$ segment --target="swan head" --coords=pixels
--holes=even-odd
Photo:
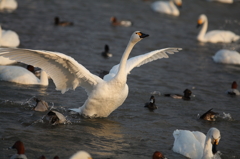
[[[211,143],[214,145],[218,145],[219,142],[221,137],[220,132],[218,129],[213,127],[214,128],[209,129],[208,134],[211,139]]]
[[[72,156],[71,157],[70,159],[92,159],[91,155],[85,151],[79,151]]]
[[[182,7],[182,0],[173,0],[175,4],[179,7]]]
[[[130,42],[135,43],[135,44],[144,38],[150,36],[147,34],[145,34],[139,31],[135,31],[132,35],[130,39]]]
[[[203,23],[207,21],[207,16],[205,14],[201,14],[198,19],[197,23],[197,27],[200,27]]]

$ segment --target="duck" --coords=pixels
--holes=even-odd
[[[150,109],[148,110],[152,110],[157,109],[157,107],[155,103],[155,97],[153,95],[150,97],[150,101],[144,104],[146,105],[143,107],[146,107]]]
[[[53,125],[62,124],[66,123],[67,120],[66,119],[62,114],[57,111],[53,110],[52,110],[48,112],[46,118],[49,122],[49,123]]]
[[[72,26],[73,24],[73,22],[62,21],[61,22],[59,17],[55,17],[55,20],[54,18],[55,23],[53,23],[57,26]]]
[[[183,91],[184,95],[176,94],[164,94],[164,96],[169,97],[173,97],[171,98],[177,99],[190,100],[191,98],[190,97],[192,93],[192,91],[188,89],[186,89]]]
[[[202,115],[201,114],[200,119],[206,120],[209,121],[215,121],[216,119],[216,115],[220,114],[212,111],[213,108],[212,108],[206,112]]]
[[[104,48],[104,52],[103,50],[102,55],[104,58],[108,58],[112,57],[112,55],[109,51],[109,46],[106,44]]]
[[[152,159],[164,159],[165,157],[164,156],[161,152],[157,151],[156,150],[153,154]]]
[[[79,151],[77,152],[73,155],[69,158],[71,159],[92,159],[91,155],[87,152],[85,151]]]
[[[17,0],[1,0],[0,3],[0,10],[5,10],[12,11],[16,9],[18,5],[16,1]]]
[[[231,87],[232,88],[227,91],[227,94],[235,96],[238,95],[240,95],[240,93],[238,89],[237,90],[238,85],[236,81],[233,81]]]
[[[219,43],[220,42],[225,43],[229,43],[234,42],[240,39],[240,36],[230,31],[222,30],[215,30],[209,31],[206,33],[208,25],[208,20],[206,15],[205,14],[201,14],[198,19],[197,26],[198,27],[200,27],[202,24],[203,26],[197,37],[197,40],[201,42]]]
[[[17,149],[17,154],[15,154],[9,158],[12,159],[27,159],[26,155],[25,154],[25,150],[24,145],[22,141],[18,140],[19,141],[16,141],[12,147],[9,148],[13,149]]]
[[[222,50],[217,51],[214,56],[212,56],[214,62],[218,63],[229,64],[240,65],[240,54],[239,52],[225,49],[220,49]]]
[[[12,82],[20,84],[29,85],[35,85],[48,86],[49,82],[48,81],[48,76],[45,71],[42,70],[40,79],[36,77],[33,73],[26,69],[22,67],[18,66],[0,66],[0,80],[5,81]]]
[[[179,16],[180,14],[180,13],[177,7],[175,6],[181,7],[182,5],[182,0],[169,0],[167,1],[156,1],[151,4],[151,7],[153,11],[166,14],[174,16]]]
[[[175,130],[173,133],[174,139],[174,144],[172,150],[177,153],[184,155],[186,157],[193,159],[212,159],[217,151],[216,148],[219,142],[221,137],[220,132],[217,128],[213,127],[208,130],[207,135],[203,134],[203,133],[198,131],[180,130]]]
[[[3,30],[1,26],[0,27],[0,46],[9,47],[18,47],[20,43],[19,37],[17,33],[11,30]]]
[[[33,109],[33,110],[41,112],[47,111],[49,107],[47,102],[43,100],[36,98],[33,99],[36,101],[36,104],[34,108]]]
[[[217,2],[224,3],[231,4],[235,1],[233,0],[208,0],[206,1],[213,2]]]
[[[56,86],[56,90],[60,90],[63,94],[70,89],[74,90],[79,86],[83,87],[87,93],[88,97],[82,106],[78,108],[69,109],[70,112],[78,113],[84,117],[88,118],[107,117],[115,110],[124,103],[127,97],[129,92],[127,82],[127,76],[133,68],[138,67],[149,62],[159,59],[170,57],[166,54],[174,54],[175,52],[179,52],[182,48],[166,48],[149,52],[138,56],[133,57],[128,59],[130,53],[136,43],[149,36],[148,34],[143,33],[140,31],[135,31],[131,36],[127,46],[123,54],[119,64],[114,66],[109,72],[109,74],[105,75],[103,79],[93,74],[82,65],[80,64],[71,57],[61,53],[52,52],[48,51],[13,48],[0,48],[0,56],[8,57],[13,60],[16,59],[29,64],[41,68],[49,74],[53,81]],[[32,58],[26,58],[30,56]]]
[[[132,26],[132,22],[128,20],[119,20],[119,22],[115,16],[112,16],[110,19],[110,21],[113,27],[114,26],[121,26],[128,27]]]

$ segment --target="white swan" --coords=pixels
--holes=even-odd
[[[232,0],[206,0],[208,1],[212,2],[210,1],[217,2],[226,3],[231,4],[235,1]]]
[[[199,25],[203,25],[203,26],[197,37],[197,40],[203,42],[219,43],[217,42],[229,43],[234,41],[238,41],[236,40],[240,39],[240,36],[239,36],[234,33],[230,31],[220,30],[213,30],[206,33],[208,25],[208,20],[206,15],[202,14],[201,14],[198,19],[198,23],[197,27],[201,26]]]
[[[175,130],[173,133],[173,135],[175,139],[173,149],[174,152],[179,153],[189,158],[194,159],[212,159],[214,155],[212,151],[214,151],[215,154],[216,152],[216,145],[218,145],[220,138],[220,131],[216,128],[210,128],[206,136],[201,132],[197,131],[181,130]]]
[[[162,13],[171,15],[175,16],[179,16],[180,13],[178,9],[175,5],[175,4],[180,7],[182,4],[182,0],[170,0],[168,1],[157,1],[152,3],[151,7],[153,10],[153,11]]]
[[[5,81],[13,82],[21,84],[25,84],[40,85],[47,86],[48,84],[48,76],[45,71],[41,71],[41,75],[40,79],[36,77],[33,73],[22,67],[16,66],[0,66],[0,80]]]
[[[1,57],[0,58],[0,65],[7,65],[12,64],[17,62],[14,60],[10,60],[9,58]]]
[[[17,4],[16,0],[0,0],[0,10],[7,10],[12,11],[16,9],[17,8]]]
[[[11,47],[15,47],[19,46],[20,42],[19,38],[16,32],[9,30],[3,30],[0,25],[0,46]]]
[[[87,152],[85,151],[79,151],[77,152],[73,155],[69,158],[71,159],[92,159],[91,155]]]
[[[64,54],[46,51],[24,49],[4,48],[0,48],[0,55],[19,61],[30,64],[43,69],[49,74],[56,86],[56,89],[61,91],[63,93],[70,89],[74,89],[79,86],[82,86],[88,94],[88,98],[82,107],[72,110],[79,112],[81,115],[91,117],[106,117],[113,111],[123,104],[128,95],[127,76],[134,67],[138,67],[146,63],[162,58],[168,58],[168,55],[166,53],[172,54],[182,49],[178,48],[168,48],[157,50],[141,55],[131,58],[127,60],[131,51],[135,44],[143,38],[149,36],[138,31],[133,33],[122,57],[120,64],[113,67],[107,75],[103,79],[89,72],[87,69],[72,58]]]
[[[237,51],[233,51],[224,49],[220,49],[222,50],[217,51],[215,55],[212,57],[214,61],[215,62],[217,63],[232,64],[240,65],[240,55]]]

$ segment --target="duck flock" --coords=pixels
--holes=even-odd
[[[115,11],[115,15],[109,15],[108,21],[101,19],[93,18],[91,14],[82,16],[88,21],[97,22],[94,26],[99,25],[104,25],[111,32],[127,32],[122,35],[116,35],[107,39],[106,35],[99,30],[94,30],[94,34],[101,37],[99,41],[101,45],[97,51],[92,44],[94,40],[87,36],[92,30],[93,26],[89,26],[83,27],[85,23],[74,20],[76,17],[70,15],[71,19],[62,17],[56,13],[51,16],[45,17],[51,23],[41,22],[43,26],[35,26],[27,20],[23,18],[21,22],[34,27],[45,28],[48,32],[45,36],[57,43],[56,50],[47,49],[52,44],[48,41],[45,46],[40,45],[32,46],[28,46],[31,41],[38,41],[38,38],[31,38],[31,30],[29,30],[29,35],[23,35],[24,31],[19,33],[7,28],[2,20],[0,30],[0,84],[12,84],[12,89],[37,86],[42,88],[53,87],[62,93],[57,96],[62,99],[67,93],[80,87],[84,89],[87,96],[86,99],[75,105],[75,108],[67,107],[65,113],[53,106],[47,105],[52,101],[45,101],[30,94],[30,96],[35,103],[31,110],[40,114],[41,121],[46,121],[45,124],[53,126],[67,125],[71,123],[67,118],[67,116],[84,120],[101,120],[109,117],[132,96],[131,85],[128,79],[137,67],[142,66],[138,70],[143,69],[152,62],[155,66],[157,61],[166,63],[176,56],[178,57],[183,56],[186,47],[182,48],[180,43],[174,43],[175,46],[163,45],[165,39],[160,36],[162,31],[164,35],[172,36],[180,41],[184,41],[186,37],[180,38],[172,32],[167,33],[162,30],[158,31],[153,31],[148,27],[148,23],[155,23],[150,19],[143,19],[139,13],[144,14],[142,10],[135,13],[138,7],[138,2],[145,6],[152,16],[158,16],[166,20],[167,24],[162,24],[168,28],[175,27],[169,21],[178,21],[181,16],[181,11],[184,10],[184,0],[143,0],[134,3],[131,14],[139,14],[138,16],[145,27],[138,28],[139,19],[131,19],[123,13]],[[181,127],[176,127],[172,134],[172,138],[173,142],[170,149],[173,153],[193,159],[208,159],[219,158],[225,153],[217,150],[217,144],[221,145],[220,139],[228,135],[223,133],[213,124],[222,116],[218,111],[209,104],[209,110],[202,110],[201,114],[197,118],[209,126],[208,131],[200,131],[194,130],[194,126],[189,130],[181,129]],[[212,46],[216,46],[220,48],[213,56],[209,56],[213,62],[235,67],[240,64],[240,55],[236,47],[222,48],[218,46],[239,46],[240,37],[239,30],[229,30],[222,28],[208,29],[213,28],[210,23],[213,19],[208,17],[205,13],[201,13],[196,19],[197,26],[200,30],[199,33],[190,33],[187,37],[191,36],[192,40],[199,44],[199,47]],[[163,76],[165,84],[171,87],[167,90],[156,93],[155,89],[149,95],[146,91],[146,99],[150,98],[146,104],[142,103],[141,108],[145,107],[143,111],[149,109],[148,113],[154,113],[162,110],[161,101],[157,102],[159,98],[165,98],[162,100],[179,100],[189,106],[188,103],[195,99],[195,89],[192,82],[192,88],[188,83],[188,88],[184,88],[177,92],[172,92],[170,81],[163,75],[154,72],[165,69],[160,67],[155,70],[142,73],[137,82],[141,82],[145,85],[151,85],[152,81],[157,81],[156,75]],[[21,7],[35,8],[32,1],[29,0],[22,5],[20,0],[1,0],[0,4],[1,16],[7,16],[13,14],[17,14]],[[9,143],[10,149],[17,149],[17,154],[8,156],[4,155],[4,158],[19,159],[26,159],[28,155],[25,151],[24,142],[21,138],[13,143]],[[228,81],[230,88],[220,92],[234,101],[240,94],[237,87],[239,78]],[[80,149],[74,154],[69,154],[69,159],[84,159],[95,158],[93,153],[87,149]],[[225,6],[233,5],[239,2],[231,0],[202,0],[205,4],[220,6],[227,5]],[[153,159],[168,158],[161,149],[156,148],[149,153]],[[108,67],[94,69],[94,62],[90,64],[83,60],[88,58],[94,58]],[[124,52],[118,55],[114,49],[113,41],[117,43],[120,38],[125,44],[118,44]],[[70,54],[73,50],[78,52],[92,52],[94,49],[97,54],[85,56]],[[42,151],[40,156],[38,152],[38,159],[51,158],[57,159],[61,158],[61,154],[45,157],[45,153]],[[75,41],[74,36],[70,30],[75,27],[79,29],[81,36],[77,35]],[[62,39],[54,39],[54,35],[61,34],[61,32],[67,32],[68,37],[62,35]],[[77,40],[82,39],[89,41],[88,44],[74,44]],[[163,44],[147,42],[152,40],[162,38]],[[112,2],[108,2],[100,7],[106,8],[110,7]],[[69,37],[72,41],[61,44],[62,40]],[[3,99],[0,95],[0,105],[6,103],[7,99]],[[76,103],[75,97],[70,99],[68,103]],[[51,5],[56,3],[44,1],[45,5]],[[141,81],[142,76],[146,75],[147,81]],[[179,77],[178,83],[184,83],[185,81]],[[147,50],[147,53],[140,50],[138,46]],[[72,9],[78,9],[76,5],[72,5]],[[119,57],[112,63],[109,62],[116,57]],[[31,39],[27,44],[25,37]],[[167,139],[169,136],[163,134],[161,135]],[[82,51],[81,45],[87,46]],[[83,8],[93,12],[91,8]],[[118,19],[117,15],[121,15],[122,19]],[[60,50],[61,46],[65,48],[63,51]],[[12,154],[10,150],[5,154]],[[45,9],[40,13],[45,14]],[[73,2],[67,1],[63,3],[71,3]],[[195,3],[192,1],[186,1],[189,3]],[[157,46],[149,46],[150,43]],[[47,95],[51,96],[53,91]],[[56,9],[57,5],[51,9]],[[22,28],[18,30],[23,30],[27,28]],[[96,74],[97,70],[102,70]],[[183,95],[178,93],[183,91]],[[1,139],[5,139],[4,134]],[[11,138],[7,140],[12,142]],[[4,93],[5,89],[0,92]],[[64,13],[68,13],[67,9]],[[180,59],[177,63],[181,63]],[[162,82],[158,82],[160,86]],[[128,111],[132,111],[130,107]]]

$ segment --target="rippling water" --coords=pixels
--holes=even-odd
[[[110,70],[113,65],[118,64],[132,32],[138,30],[151,35],[135,46],[130,56],[134,56],[165,47],[180,47],[184,50],[169,57],[169,59],[162,59],[134,69],[128,77],[128,83],[130,90],[129,95],[124,104],[106,118],[94,119],[85,119],[78,116],[72,116],[66,110],[70,108],[75,108],[81,106],[87,97],[84,89],[78,88],[74,91],[69,91],[62,95],[55,87],[52,80],[47,88],[36,86],[25,86],[0,81],[0,119],[1,123],[0,134],[1,140],[0,149],[0,159],[6,159],[16,151],[6,149],[19,139],[24,142],[28,158],[33,159],[43,155],[50,159],[57,154],[61,158],[68,158],[78,150],[86,150],[96,159],[106,158],[121,159],[150,158],[155,150],[161,151],[168,159],[185,158],[181,155],[174,153],[171,149],[174,139],[171,133],[176,129],[198,130],[206,133],[210,127],[217,127],[221,132],[221,139],[218,149],[222,154],[222,159],[240,158],[239,145],[240,124],[239,111],[240,98],[227,96],[225,92],[234,80],[240,82],[240,66],[218,64],[214,63],[211,58],[221,48],[240,50],[240,43],[222,44],[203,44],[196,41],[196,37],[199,31],[196,27],[197,17],[204,12],[209,18],[209,30],[216,29],[225,29],[240,34],[240,2],[231,5],[216,3],[211,3],[200,0],[183,0],[183,6],[180,17],[174,17],[155,13],[150,8],[151,1],[146,2],[139,0],[114,0],[110,1],[104,0],[79,1],[61,0],[18,0],[19,6],[17,10],[12,13],[0,13],[2,29],[10,29],[15,31],[19,34],[21,42],[20,48],[47,50],[61,52],[73,57],[93,73],[97,73],[101,70]],[[63,125],[52,126],[42,119],[46,113],[32,111],[33,97],[39,97],[48,102],[50,106],[64,114],[71,123]],[[160,94],[167,93],[182,93],[185,88],[190,88],[195,96],[191,101],[176,100],[164,97]],[[214,122],[200,121],[198,116],[211,108],[222,115]],[[111,27],[109,20],[111,16],[133,21],[134,25],[130,27]],[[158,109],[152,112],[144,108],[144,103],[148,101],[150,96],[154,90]],[[58,16],[63,20],[74,21],[74,27],[54,27],[53,22],[54,16]],[[103,50],[105,44],[109,45],[113,57],[109,59],[102,58],[100,54]]]

